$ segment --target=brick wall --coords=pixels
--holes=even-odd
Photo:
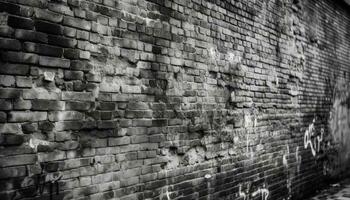
[[[327,179],[342,176],[350,156],[350,108],[349,88],[350,72],[350,9],[343,1],[323,0],[191,0],[0,0],[0,199],[124,199],[212,199],[299,199],[312,193]]]

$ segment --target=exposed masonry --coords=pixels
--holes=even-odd
[[[349,95],[350,65],[350,9],[344,2],[329,0],[119,0],[0,0],[0,199],[124,199],[243,199],[282,200],[303,198],[316,190],[327,178],[341,176],[348,166],[350,153],[350,99]]]

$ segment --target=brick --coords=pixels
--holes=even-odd
[[[9,17],[8,15],[8,25],[15,28],[28,29],[32,29],[34,28],[34,24],[33,20],[32,20],[28,18],[26,18],[15,16],[10,15]]]
[[[21,44],[18,40],[6,38],[0,38],[0,46],[2,49],[15,50],[20,50],[21,48]]]
[[[110,111],[115,110],[116,106],[116,104],[112,102],[101,102],[98,107],[98,109]]]
[[[18,3],[24,5],[26,5],[34,7],[41,7],[45,6],[45,2],[38,1],[34,0],[18,0]]]
[[[146,136],[132,136],[131,139],[131,143],[139,144],[140,143],[145,143],[149,141],[149,138]]]
[[[37,158],[39,162],[47,162],[51,161],[62,160],[66,158],[66,153],[63,151],[53,151],[55,152],[43,153],[38,153],[37,156],[39,158]]]
[[[80,181],[80,186],[87,186],[92,184],[91,177],[81,177],[79,181]]]
[[[95,98],[92,93],[86,92],[62,92],[62,99],[65,100],[71,100],[88,101],[94,101],[95,99]]]
[[[13,35],[14,31],[14,29],[10,27],[6,26],[0,26],[0,36],[7,37],[11,37]]]
[[[31,101],[19,99],[16,99],[13,103],[13,109],[16,110],[27,110],[31,109],[32,106]]]
[[[38,124],[36,123],[24,123],[26,124],[22,124],[22,129],[23,133],[28,134],[36,132],[38,129]]]
[[[32,89],[23,91],[23,98],[26,99],[39,99],[54,100],[58,100],[59,98],[59,94],[54,92],[51,92],[42,88],[34,88],[36,89]]]
[[[121,187],[125,187],[138,184],[140,182],[139,177],[134,177],[126,179],[121,180],[120,184],[121,182]],[[129,198],[128,196],[127,198]]]
[[[100,83],[102,80],[101,74],[89,73],[87,74],[86,75],[86,79],[87,81],[92,82]]]
[[[15,78],[12,76],[4,75],[0,75],[0,86],[6,86],[4,87],[14,86],[15,82]]]
[[[84,74],[82,71],[71,71],[65,70],[64,73],[64,78],[67,80],[83,80]]]
[[[132,86],[128,85],[125,85],[121,86],[121,91],[122,93],[133,94],[141,94],[141,87],[139,86]]]
[[[47,113],[45,112],[31,112],[15,111],[11,111],[13,112],[9,112],[8,121],[11,122],[27,122],[40,121],[47,120]]]
[[[121,56],[127,59],[128,59],[128,61],[132,63],[136,63],[137,57],[135,50],[123,49],[121,49]]]
[[[49,44],[54,45],[70,48],[74,48],[77,44],[77,40],[75,39],[59,36],[54,35],[50,35],[46,38],[48,38],[48,42]]]
[[[64,110],[65,106],[65,103],[62,101],[52,100],[40,99],[34,99],[36,100],[32,100],[32,110],[36,110],[43,111],[45,110],[50,111],[55,111]]]
[[[99,121],[97,125],[99,129],[114,129],[118,127],[119,125],[117,120],[102,120],[104,121]]]
[[[132,125],[136,127],[151,127],[152,125],[152,120],[146,119],[135,119],[132,121]]]
[[[70,64],[70,61],[66,59],[53,57],[41,56],[39,58],[39,63],[41,66],[48,67],[52,67],[65,68],[69,68]]]
[[[31,88],[33,83],[32,78],[30,77],[17,76],[16,79],[16,83],[17,87],[26,88]]]
[[[162,47],[157,46],[153,46],[152,48],[152,52],[155,54],[161,54],[162,52]]]
[[[88,51],[79,51],[79,58],[85,60],[90,60],[91,56],[91,53]]]
[[[85,102],[71,101],[67,101],[65,107],[66,110],[70,110],[85,111],[90,110],[92,108],[92,104],[89,102]]]
[[[77,39],[88,40],[89,40],[89,32],[80,30],[78,30],[76,31]]]
[[[89,64],[83,61],[77,60],[73,60],[72,59],[70,68],[73,70],[89,71],[92,70],[92,65]]]
[[[36,53],[41,54],[39,55],[44,55],[57,57],[61,57],[63,54],[63,48],[53,46],[42,44],[38,44],[29,42],[25,42],[24,45],[24,49],[29,52]]]
[[[62,35],[63,33],[63,27],[60,25],[44,21],[38,20],[36,20],[35,23],[35,28],[37,31],[46,33],[58,35]]]
[[[20,6],[9,2],[0,2],[0,12],[6,12],[12,14],[20,14]]]
[[[137,42],[138,41],[126,39],[122,39],[120,42],[120,47],[130,49],[138,49]]]
[[[74,59],[79,59],[80,50],[76,49],[65,49],[64,52],[64,56],[65,58]]]
[[[77,18],[73,18],[68,16],[64,16],[63,23],[65,25],[89,31],[90,29],[91,31],[91,22],[84,20],[79,19]]]
[[[68,5],[60,4],[54,2],[52,3],[48,3],[48,9],[51,11],[65,15],[73,16],[74,14],[70,7],[66,6]]]
[[[119,138],[109,138],[108,141],[108,146],[117,146],[130,144],[130,138],[126,136]]]
[[[15,34],[15,38],[17,39],[29,41],[40,42],[46,43],[48,42],[48,38],[47,34],[34,31],[27,30],[21,29],[16,29]]]
[[[179,66],[183,65],[184,61],[180,59],[172,57],[171,59],[170,57],[170,63],[173,65],[179,65]]]
[[[76,111],[58,111],[54,112],[50,112],[48,118],[51,121],[66,121],[79,120],[83,120],[84,118],[84,114]]]
[[[39,126],[38,127],[41,131],[45,132],[47,131],[51,131],[53,130],[55,126],[54,127],[54,123],[46,121],[42,121],[44,122],[39,122]]]
[[[80,18],[86,18],[86,11],[78,9],[74,9],[74,16]]]
[[[25,166],[20,166],[18,167],[12,167],[4,168],[0,168],[0,179],[14,178],[17,177],[24,177],[26,174],[26,170]]]
[[[147,103],[139,101],[135,102],[129,102],[127,105],[127,109],[132,110],[147,110],[149,109],[149,105]]]
[[[17,64],[4,63],[0,63],[1,67],[0,68],[0,74],[18,75],[27,75],[29,72],[30,67],[29,65]]]
[[[15,134],[20,133],[21,129],[20,125],[16,123],[7,123],[5,124],[0,124],[0,133],[13,133]]]
[[[110,30],[108,27],[94,22],[92,22],[91,31],[97,33],[101,35],[107,35]]]
[[[0,94],[1,94],[0,98],[6,98],[4,99],[11,98],[16,98],[20,97],[22,91],[18,89],[12,88],[0,88]]]
[[[49,11],[50,10],[46,10],[35,8],[35,16],[36,18],[45,20],[50,21],[56,23],[60,23],[63,19],[63,15],[53,12]]]
[[[34,164],[37,160],[37,156],[33,154],[27,154],[23,155],[20,155],[4,157],[0,157],[0,167],[4,167],[13,166],[23,165]]]
[[[69,27],[64,27],[64,31],[63,32],[64,36],[73,37],[75,37],[77,34],[77,29]]]
[[[7,120],[7,116],[6,112],[0,111],[0,123],[5,123]]]
[[[0,110],[6,110],[4,111],[8,110],[11,110],[13,108],[11,99],[0,99]]]
[[[4,61],[8,61],[18,63],[23,63],[34,64],[38,63],[39,57],[38,59],[38,55],[30,53],[16,52],[7,51],[2,53],[2,58]]]
[[[0,142],[0,145],[5,146],[18,146],[22,144],[23,144],[24,140],[24,139],[23,135],[15,134],[3,134],[2,137],[3,138]]]

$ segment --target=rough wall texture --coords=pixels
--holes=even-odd
[[[350,12],[345,2],[329,0],[171,0],[0,0],[0,199],[167,199],[286,199],[298,199],[313,192],[327,178],[342,175],[348,163],[350,154],[350,100],[349,96],[350,64]]]

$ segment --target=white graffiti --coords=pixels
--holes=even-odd
[[[265,183],[263,187],[264,188],[260,188],[256,191],[252,193],[252,197],[255,197],[259,195],[260,193],[261,197],[261,200],[267,200],[270,195],[270,194],[269,190],[265,187]]]
[[[244,200],[249,200],[251,196],[253,198],[254,198],[260,195],[261,195],[261,200],[267,200],[270,195],[270,191],[266,188],[266,184],[264,183],[262,188],[259,187],[258,189],[250,194],[250,183],[248,183],[246,191],[243,191],[242,188],[242,184],[239,185],[239,193],[238,191],[239,198],[243,199]]]
[[[319,135],[314,139],[313,138],[316,133],[315,132],[315,127],[314,122],[315,124],[315,118],[314,118],[312,123],[310,124],[308,128],[305,132],[304,139],[304,147],[306,150],[309,146],[310,147],[312,155],[315,156],[320,151],[321,143],[323,140],[324,131],[325,130],[321,129],[321,134]]]
[[[320,152],[321,148],[320,150],[321,146],[321,142],[323,141],[324,135],[324,130],[325,129],[321,128],[320,133],[322,135],[318,135],[317,138],[317,152]]]
[[[301,160],[302,158],[300,154],[299,156],[299,146],[296,147],[295,159],[296,157],[297,169],[297,173],[301,172],[300,171]]]
[[[287,169],[288,167],[288,158],[290,153],[289,146],[290,145],[286,145],[287,149],[286,155],[285,153],[283,156],[283,164]]]
[[[168,174],[166,169],[165,171],[166,184],[161,190],[160,199],[163,199],[164,194],[165,195],[167,200],[171,200],[169,191],[168,180],[167,181]]]
[[[239,188],[239,193],[238,193],[240,198],[243,198],[243,200],[246,200],[248,195],[246,193],[242,191],[242,186],[240,183]]]

